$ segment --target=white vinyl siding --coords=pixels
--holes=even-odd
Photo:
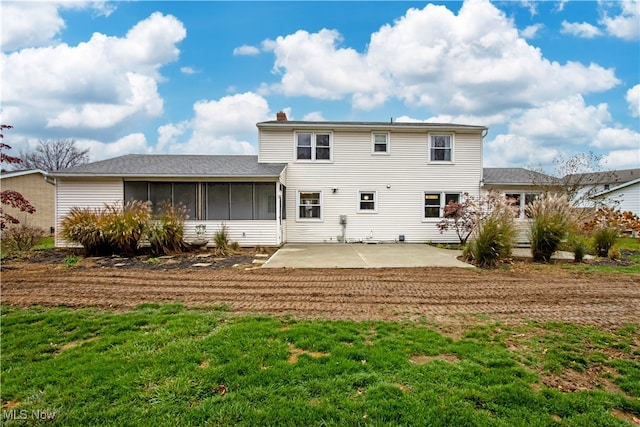
[[[347,215],[346,234],[347,241],[395,241],[403,234],[406,242],[457,242],[455,233],[441,234],[434,224],[424,221],[424,192],[432,188],[435,192],[454,193],[468,192],[473,196],[479,196],[482,173],[482,145],[480,133],[456,133],[454,149],[455,164],[429,164],[428,134],[425,130],[412,132],[390,132],[390,139],[393,143],[393,153],[388,156],[371,156],[372,130],[333,130],[333,164],[298,163],[291,160],[292,131],[284,132],[262,129],[259,141],[267,141],[270,151],[260,147],[261,161],[281,162],[286,160],[273,154],[287,152],[290,162],[287,168],[287,214],[286,241],[293,243],[308,243],[337,242],[342,234],[342,227],[339,222],[340,215]],[[321,222],[292,220],[298,218],[298,191],[323,191]],[[364,215],[359,212],[359,191],[376,191],[376,215]],[[278,143],[276,135],[283,139]],[[289,150],[282,150],[282,144]]]
[[[58,232],[61,218],[68,213],[72,207],[93,208],[102,208],[106,204],[123,203],[124,197],[124,183],[122,179],[100,180],[74,180],[59,178],[56,184],[56,219]],[[206,225],[205,237],[209,240],[209,246],[215,245],[213,235],[219,230],[223,223],[228,227],[230,241],[238,242],[242,246],[254,246],[258,245],[273,246],[281,243],[278,220],[201,220],[188,219],[185,223],[185,240],[196,239],[196,225]],[[258,191],[262,195],[257,198],[258,210],[266,215],[273,216],[269,212],[276,202],[271,197],[265,198],[266,192]],[[56,231],[56,247],[75,246],[61,239]],[[255,183],[259,187],[275,186],[279,184],[273,183]]]
[[[124,196],[123,191],[123,180],[118,178],[106,180],[75,180],[60,178],[56,180],[56,231],[55,246],[74,246],[60,237],[60,223],[62,219],[73,207],[88,208],[103,208],[105,204],[111,205],[117,203],[122,204]]]

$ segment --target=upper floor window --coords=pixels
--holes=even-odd
[[[372,133],[372,154],[389,154],[389,133]]]
[[[453,135],[449,134],[430,134],[429,138],[430,142],[430,156],[429,158],[430,162],[453,162]]]
[[[296,142],[296,160],[321,161],[331,161],[332,158],[331,153],[332,146],[331,135],[330,133],[307,133],[301,132],[295,134]]]

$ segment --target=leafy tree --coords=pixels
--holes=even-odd
[[[40,169],[46,171],[55,171],[87,163],[89,160],[89,149],[81,149],[77,147],[75,140],[69,139],[60,139],[56,140],[39,140],[34,150],[20,153],[24,166],[29,169]]]
[[[18,209],[23,212],[34,213],[36,210],[20,193],[12,190],[5,190],[0,193],[0,230],[4,230],[7,223],[12,224],[17,224],[21,221],[9,214],[4,212],[3,205]],[[23,162],[20,158],[8,155],[4,152],[12,147],[1,142],[0,143],[0,163],[13,164],[19,164]],[[2,124],[0,127],[0,139],[4,138],[3,132],[6,130],[12,129],[12,125],[6,125]]]

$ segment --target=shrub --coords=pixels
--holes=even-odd
[[[615,227],[602,227],[594,230],[593,235],[594,245],[594,249],[596,254],[601,257],[608,257],[609,251],[615,243],[618,237],[618,229]]]
[[[182,205],[174,206],[167,202],[163,202],[159,207],[160,212],[152,221],[148,226],[146,230],[146,236],[150,245],[152,254],[157,255],[161,255],[169,253],[182,252],[185,248],[183,241],[184,231],[184,222],[186,218],[186,208]]]
[[[64,259],[63,263],[66,268],[71,268],[75,266],[80,260],[81,259],[74,254],[68,254]]]
[[[214,239],[215,247],[221,250],[225,250],[228,248],[229,242],[228,228],[227,228],[226,224],[222,223],[219,230],[215,232]]]
[[[468,260],[481,267],[494,267],[501,261],[511,255],[516,235],[516,230],[514,222],[514,209],[503,195],[491,194],[485,204],[486,213],[477,223],[476,229],[474,233],[474,238],[464,247],[463,256]]]
[[[551,194],[547,194],[535,200],[526,207],[527,215],[531,218],[530,229],[531,250],[534,261],[543,262],[549,262],[553,253],[557,251],[562,241],[566,236],[570,228],[572,211],[571,207],[567,199],[566,195],[559,196]]]
[[[40,242],[46,232],[40,228],[23,223],[18,224],[7,226],[2,232],[2,242],[3,250],[12,251],[25,251],[30,249]]]
[[[614,245],[609,249],[608,253],[608,257],[613,260],[621,260],[622,256],[620,248],[618,245]]]
[[[105,215],[103,209],[81,208],[74,207],[62,218],[61,225],[61,235],[65,240],[82,245],[87,255],[102,255],[113,252],[109,240],[104,233],[103,226]]]
[[[136,253],[150,217],[150,205],[148,202],[130,201],[121,208],[116,204],[106,206],[104,212],[103,232],[113,249],[118,253],[128,256],[132,256]]]
[[[568,245],[569,243],[569,248],[574,255],[574,261],[579,263],[583,261],[584,257],[588,251],[588,246],[586,241],[584,237],[578,234],[574,234],[569,237]]]

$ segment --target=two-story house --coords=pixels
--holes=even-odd
[[[450,124],[379,122],[323,122],[289,121],[283,113],[278,113],[277,120],[258,123],[259,141],[258,156],[158,155],[129,155],[59,171],[51,175],[56,181],[56,211],[58,222],[73,206],[99,207],[106,203],[122,203],[131,199],[148,200],[157,205],[164,200],[187,206],[189,217],[186,226],[187,239],[195,237],[196,226],[205,225],[208,238],[225,223],[231,238],[242,245],[279,245],[285,242],[309,243],[352,242],[456,242],[455,234],[441,234],[435,226],[442,216],[444,205],[451,200],[458,200],[464,191],[478,197],[482,190],[482,141],[487,131],[487,127]],[[67,244],[58,238],[58,246]]]

